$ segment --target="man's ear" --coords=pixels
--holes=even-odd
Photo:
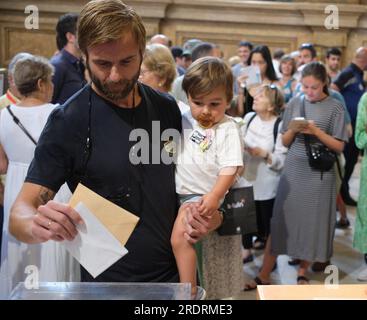
[[[72,32],[67,32],[65,35],[68,42],[69,44],[69,42],[74,44],[75,42],[76,44],[76,35],[71,33]]]

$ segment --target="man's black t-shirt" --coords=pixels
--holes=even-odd
[[[174,164],[152,163],[152,156],[147,164],[132,165],[129,159],[130,148],[134,143],[128,141],[132,128],[143,128],[151,135],[152,120],[159,121],[160,133],[166,129],[175,129],[181,132],[181,117],[177,104],[170,96],[161,94],[146,86],[139,84],[139,91],[143,101],[134,109],[122,109],[105,100],[96,94],[87,86],[51,114],[37,145],[34,158],[29,169],[26,181],[44,186],[57,191],[65,180],[73,193],[79,181],[97,193],[140,217],[140,221],[126,244],[129,253],[122,258],[95,279],[94,279],[82,268],[82,281],[165,282],[178,281],[177,269],[170,242],[171,232],[177,213],[174,174]],[[85,161],[86,141],[90,127],[91,145],[88,161]],[[149,143],[150,150],[155,143],[162,150],[163,143],[156,138]]]

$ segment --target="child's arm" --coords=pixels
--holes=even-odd
[[[219,207],[219,203],[221,199],[223,199],[228,190],[233,184],[235,182],[237,171],[240,167],[226,167],[221,170],[214,186],[212,190],[208,193],[203,196],[198,210],[202,214],[206,216],[211,216]]]

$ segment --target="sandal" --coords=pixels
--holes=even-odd
[[[331,264],[329,259],[329,261],[325,262],[314,262],[311,267],[312,271],[315,272],[324,272],[325,268],[329,265]]]
[[[309,279],[305,276],[300,275],[298,276],[297,277],[297,284],[300,285],[308,285],[309,283]]]
[[[251,282],[247,284],[245,284],[243,291],[251,291],[256,289],[258,285],[270,285],[270,283],[268,282],[263,282],[258,276],[254,278],[253,282]]]
[[[349,228],[350,224],[350,220],[349,222],[348,218],[340,218],[336,223],[336,228],[341,229],[345,229]]]

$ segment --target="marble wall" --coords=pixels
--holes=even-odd
[[[267,1],[221,0],[125,0],[128,4],[133,6],[143,18],[149,36],[159,32],[168,35],[174,44],[181,45],[188,39],[193,38],[214,42],[220,45],[226,58],[235,54],[238,41],[244,39],[268,45],[273,49],[281,48],[288,52],[295,50],[301,43],[311,42],[316,45],[319,57],[322,58],[328,46],[339,46],[344,52],[343,63],[345,64],[350,61],[356,48],[363,45],[367,46],[367,0],[299,1],[285,2]],[[6,66],[10,58],[19,51],[26,51],[51,57],[56,49],[54,29],[58,16],[66,12],[78,12],[87,1],[79,0],[33,0],[39,11],[39,29],[27,29],[24,24],[29,14],[24,12],[30,1],[23,0],[0,0],[0,66]],[[338,29],[328,30],[324,24],[328,15],[324,9],[331,4],[336,4],[339,15],[339,22]]]

